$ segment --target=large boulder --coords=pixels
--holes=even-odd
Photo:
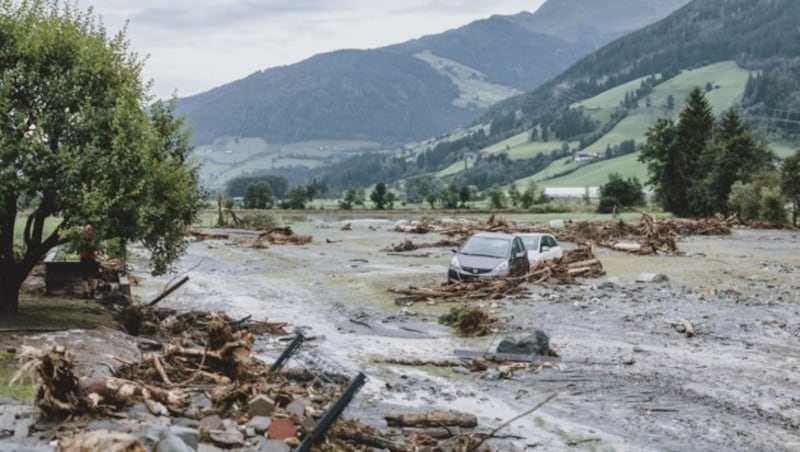
[[[549,338],[547,334],[540,330],[535,330],[533,333],[518,341],[511,337],[504,338],[497,347],[497,352],[502,353],[521,354],[540,355],[545,356],[549,354],[550,347],[549,344]]]

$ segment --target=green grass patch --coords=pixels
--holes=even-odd
[[[0,353],[0,397],[9,397],[14,399],[18,402],[26,404],[31,404],[33,403],[38,386],[36,382],[26,378],[19,380],[13,384],[10,383],[18,369],[18,363],[16,359],[16,355],[5,353]]]
[[[20,294],[19,315],[12,317],[0,318],[0,334],[6,333],[10,331],[41,331],[62,330],[79,328],[88,329],[102,326],[115,327],[116,323],[111,312],[94,300],[86,300],[75,297],[57,296],[37,296],[26,294]]]

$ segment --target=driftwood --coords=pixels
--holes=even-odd
[[[303,235],[295,234],[293,230],[289,227],[277,227],[268,230],[261,233],[256,240],[252,243],[251,247],[260,248],[266,248],[265,242],[272,244],[283,244],[288,243],[300,245],[311,243],[314,238],[310,235]]]
[[[384,417],[389,426],[400,427],[416,427],[420,428],[450,426],[468,428],[475,428],[478,424],[477,417],[472,414],[449,411],[429,411],[431,412],[406,414],[392,413]]]
[[[446,301],[454,301],[466,299],[499,299],[507,295],[521,291],[520,285],[524,280],[524,278],[486,278],[465,282],[460,282],[443,286],[439,288],[422,288],[411,286],[406,289],[388,288],[389,292],[410,297],[415,300],[436,299],[440,299]]]
[[[192,228],[187,232],[198,240],[226,240],[229,238],[229,234],[217,231],[210,230],[204,229],[196,229]]]
[[[445,239],[432,243],[415,243],[410,240],[405,240],[398,245],[393,244],[384,250],[390,252],[400,252],[411,251],[424,248],[449,248],[447,247],[457,248],[461,246],[462,242],[461,240],[449,240]]]

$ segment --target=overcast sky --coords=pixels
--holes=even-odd
[[[94,6],[95,15],[100,16],[109,32],[117,32],[128,21],[128,37],[135,52],[147,58],[145,77],[154,81],[153,94],[166,98],[174,92],[180,97],[196,94],[267,68],[295,63],[315,54],[345,48],[374,48],[445,31],[494,14],[515,14],[521,11],[535,11],[545,0],[406,0],[395,2],[379,0],[78,0],[82,7]]]

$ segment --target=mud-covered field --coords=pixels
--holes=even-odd
[[[432,243],[442,238],[437,235],[412,236],[392,231],[400,217],[380,220],[309,217],[290,223],[294,231],[315,236],[309,245],[276,245],[257,250],[233,242],[255,236],[232,232],[231,239],[194,242],[176,269],[189,275],[190,281],[162,304],[183,309],[224,309],[234,317],[246,315],[294,324],[312,339],[305,348],[352,373],[362,371],[370,378],[346,413],[383,428],[383,415],[395,409],[407,411],[447,408],[478,414],[481,429],[489,431],[557,392],[555,399],[498,432],[490,444],[498,450],[562,450],[566,448],[598,450],[800,450],[800,278],[800,236],[797,232],[736,230],[732,236],[690,238],[678,244],[684,256],[635,256],[597,250],[609,275],[572,286],[528,285],[522,295],[497,301],[474,301],[500,318],[496,334],[480,338],[459,338],[435,320],[452,305],[420,303],[400,308],[387,287],[436,286],[444,281],[451,249],[425,249],[404,253],[390,253],[382,250],[405,239]],[[515,370],[510,378],[499,378],[496,372],[472,372],[459,368],[400,366],[380,363],[386,359],[455,360],[454,349],[491,350],[505,335],[519,337],[538,328],[544,330],[560,356],[553,366]],[[162,288],[167,279],[145,279],[136,292],[144,299]],[[665,283],[636,283],[641,272],[661,272],[670,279]],[[285,344],[263,342],[260,349],[265,359],[273,359]],[[687,321],[695,331],[691,337],[684,331]],[[351,224],[351,231],[340,230],[345,222]]]

